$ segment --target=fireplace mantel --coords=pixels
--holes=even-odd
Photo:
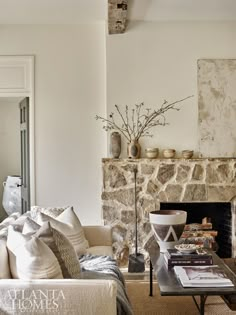
[[[104,223],[113,226],[114,247],[116,257],[122,264],[127,256],[127,250],[133,251],[134,227],[134,168],[137,168],[137,199],[138,221],[139,238],[138,242],[139,246],[139,251],[144,253],[153,237],[149,221],[149,212],[159,209],[160,202],[227,202],[236,196],[236,158],[212,158],[172,159],[116,159],[102,158],[103,176],[102,207]]]

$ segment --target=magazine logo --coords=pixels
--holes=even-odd
[[[59,307],[59,303],[65,300],[65,296],[62,290],[53,289],[49,290],[43,290],[38,289],[32,290],[22,290],[12,289],[7,291],[7,296],[5,297],[5,301],[4,306],[11,310],[15,311],[24,312],[34,313],[41,312],[47,310],[47,312],[57,312]]]

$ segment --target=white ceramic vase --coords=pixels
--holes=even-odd
[[[187,212],[180,210],[162,210],[158,211],[153,211],[149,213],[149,217],[152,229],[154,233],[155,238],[160,248],[160,252],[165,252],[167,249],[174,248],[175,245],[179,244],[179,240],[181,236],[185,226],[187,217]]]

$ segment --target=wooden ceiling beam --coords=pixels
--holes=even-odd
[[[127,21],[128,0],[108,0],[108,33],[111,34],[120,34],[125,32]]]

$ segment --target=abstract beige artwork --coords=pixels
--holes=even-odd
[[[198,95],[199,117],[199,152],[201,157],[236,157],[236,59],[202,59],[198,61]]]

